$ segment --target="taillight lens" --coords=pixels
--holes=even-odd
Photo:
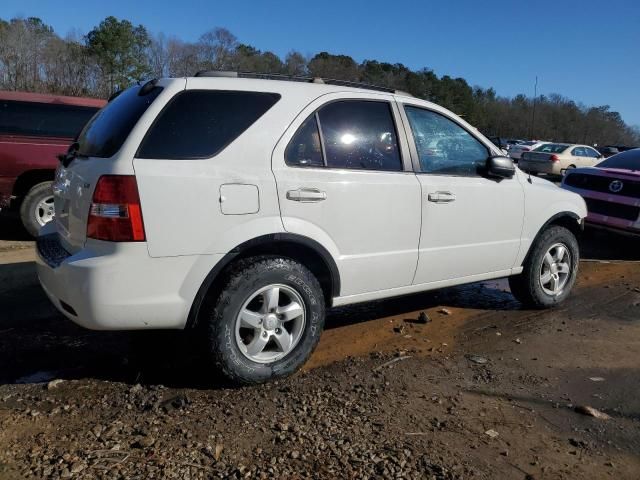
[[[120,242],[145,241],[145,234],[138,190],[135,176],[129,175],[104,175],[99,178],[95,188],[87,225],[87,237],[100,240]]]
[[[557,162],[561,159],[556,155],[554,154],[550,156],[550,161],[555,162]]]

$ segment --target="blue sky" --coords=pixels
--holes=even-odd
[[[402,63],[413,69],[429,67],[438,75],[462,76],[471,84],[495,88],[499,95],[532,94],[535,76],[539,77],[538,92],[543,94],[556,92],[588,105],[609,105],[631,124],[640,125],[640,1],[634,0],[538,0],[377,1],[338,1],[334,0],[260,1],[237,0],[221,2],[209,0],[152,1],[148,0],[0,0],[0,17],[6,19],[16,16],[39,16],[62,36],[75,29],[85,34],[106,16],[111,15],[145,25],[152,33],[161,32],[191,41],[210,28],[222,26],[232,31],[240,41],[283,56],[293,48],[306,55],[324,51],[349,55],[359,61],[367,59]]]

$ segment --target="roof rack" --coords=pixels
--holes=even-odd
[[[330,79],[318,77],[299,76],[293,75],[265,73],[242,72],[214,70],[203,70],[198,72],[193,76],[198,77],[215,77],[238,78],[246,78],[270,80],[290,81],[308,83],[323,84],[356,88],[372,90],[409,96],[413,96],[406,92],[386,87],[364,83],[335,79]]]

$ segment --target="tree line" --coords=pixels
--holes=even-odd
[[[394,64],[369,60],[359,63],[349,56],[321,52],[308,58],[294,49],[283,58],[269,51],[263,51],[241,42],[227,29],[215,28],[202,34],[197,42],[188,42],[162,33],[153,35],[143,26],[109,16],[86,35],[71,33],[63,38],[55,33],[52,27],[35,17],[0,20],[0,89],[107,98],[116,91],[144,79],[168,76],[190,76],[200,70],[229,70],[331,78],[380,85],[400,90],[441,105],[457,113],[486,134],[510,138],[525,138],[604,145],[611,144],[640,145],[640,128],[627,125],[618,112],[611,111],[609,106],[586,106],[558,94],[544,95],[533,98],[521,94],[511,98],[498,96],[494,89],[471,86],[464,78],[438,77],[431,69],[412,70],[398,62]]]

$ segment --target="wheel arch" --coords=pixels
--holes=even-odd
[[[563,211],[555,214],[548,219],[540,228],[528,248],[527,252],[522,261],[522,265],[526,262],[534,245],[545,230],[549,227],[553,225],[561,226],[568,229],[570,231],[578,238],[584,230],[584,221],[579,215],[571,211]]]
[[[197,325],[200,312],[202,306],[208,298],[215,298],[222,287],[224,275],[230,266],[240,259],[260,255],[281,255],[292,259],[306,266],[318,279],[323,290],[326,304],[330,307],[333,298],[339,296],[341,287],[339,270],[333,258],[327,249],[316,241],[300,235],[287,233],[274,233],[260,236],[236,246],[219,261],[206,276],[197,293],[190,309],[185,327],[185,329],[193,328]]]
[[[17,198],[19,202],[24,198],[32,187],[40,183],[54,180],[55,173],[55,169],[36,169],[34,170],[28,170],[19,175],[14,183],[12,195]]]

